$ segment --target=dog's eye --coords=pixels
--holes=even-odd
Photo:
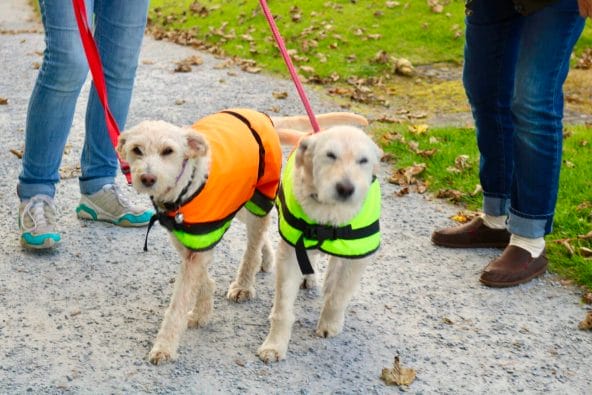
[[[141,149],[137,146],[133,148],[132,151],[135,155],[141,156],[143,154]]]
[[[161,153],[162,156],[166,156],[172,154],[174,152],[172,148],[168,147],[167,147],[163,149]]]
[[[362,158],[358,160],[358,164],[362,165],[368,163],[368,159],[365,157]]]
[[[327,158],[329,158],[333,160],[337,159],[336,155],[332,152],[330,151],[326,153]]]

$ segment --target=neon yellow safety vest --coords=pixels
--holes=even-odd
[[[334,256],[343,257],[352,259],[365,257],[375,252],[380,247],[380,234],[379,221],[381,205],[381,194],[380,185],[377,179],[373,180],[361,209],[349,224],[337,227],[330,225],[318,224],[306,215],[293,193],[293,174],[295,157],[293,153],[289,158],[283,175],[276,204],[278,208],[279,218],[279,233],[286,242],[295,247],[299,265],[303,274],[310,274],[314,272],[306,253],[310,249],[317,249]]]

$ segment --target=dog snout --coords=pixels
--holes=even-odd
[[[147,187],[150,187],[154,185],[157,179],[155,175],[149,173],[145,173],[140,176],[140,179],[143,185]]]
[[[339,198],[344,200],[352,196],[355,190],[354,186],[349,180],[345,180],[340,182],[336,184],[336,190],[339,197]]]

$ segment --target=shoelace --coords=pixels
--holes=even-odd
[[[21,216],[21,223],[24,228],[25,224],[24,219],[27,214],[33,221],[33,227],[30,229],[35,229],[43,226],[48,225],[47,217],[46,215],[44,206],[46,205],[53,209],[53,204],[50,198],[42,195],[32,197],[29,202],[25,207]]]
[[[110,184],[103,187],[107,190],[112,190],[119,204],[125,208],[127,208],[131,207],[131,203],[123,193],[120,188],[116,185],[112,184]]]

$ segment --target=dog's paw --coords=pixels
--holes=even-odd
[[[316,335],[320,337],[326,338],[333,337],[337,335],[342,332],[343,328],[343,322],[325,322],[321,321],[318,325],[316,331]]]
[[[198,314],[197,314],[193,312],[189,312],[187,316],[187,324],[188,328],[197,328],[206,326],[209,323],[210,319],[210,315]]]
[[[237,284],[233,282],[230,287],[227,294],[228,299],[238,303],[244,302],[254,298],[255,296],[255,287],[247,287],[249,288],[242,287]]]
[[[285,359],[286,354],[286,350],[280,350],[280,347],[264,344],[257,350],[257,354],[262,361],[266,363],[277,362],[281,360]]]
[[[312,289],[317,287],[317,282],[316,275],[312,274],[313,275],[305,275],[302,280],[300,287],[302,289]]]
[[[149,354],[149,360],[152,364],[157,365],[158,365],[171,361],[173,358],[172,354],[170,351],[166,350],[161,347],[157,345],[155,345]]]

